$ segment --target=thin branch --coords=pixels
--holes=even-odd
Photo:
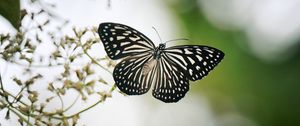
[[[69,116],[66,116],[66,118],[71,118],[76,115],[78,115],[96,106],[100,103],[101,103],[106,100],[107,96],[108,95],[103,95],[100,100],[95,103],[87,108],[84,109],[76,113]],[[115,90],[116,86],[115,83],[111,89],[110,89],[108,93],[110,94]]]
[[[9,107],[6,107],[21,119],[21,120],[26,122],[27,125],[32,126],[33,126],[31,123],[20,114],[13,109]]]
[[[72,108],[78,100],[80,96],[79,93],[78,95],[71,105],[64,110],[64,112],[65,112]]]

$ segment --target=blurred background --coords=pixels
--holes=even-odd
[[[212,46],[221,50],[225,53],[225,58],[209,75],[200,81],[190,82],[190,90],[184,98],[175,104],[167,104],[157,100],[148,93],[146,95],[125,97],[117,92],[113,93],[113,98],[83,114],[80,119],[80,125],[95,126],[101,124],[109,126],[117,125],[134,126],[155,126],[159,125],[170,126],[180,126],[184,125],[191,126],[296,126],[300,125],[300,43],[300,0],[182,0],[68,0],[57,0],[51,1],[43,0],[57,5],[51,11],[60,17],[71,21],[61,33],[69,34],[73,27],[88,27],[97,26],[102,22],[113,22],[125,24],[139,30],[151,39],[157,45],[160,41],[152,27],[156,28],[164,41],[179,38],[187,38],[191,41],[186,43]],[[0,33],[16,33],[15,29],[5,18],[0,16]],[[15,125],[17,123],[3,118],[5,113],[1,112],[0,121],[3,126]],[[19,66],[8,65],[1,61],[1,68],[7,66],[6,75],[9,75],[11,70]],[[23,0],[20,7],[32,9],[36,7]],[[93,55],[105,56],[103,48],[99,48],[99,53]]]

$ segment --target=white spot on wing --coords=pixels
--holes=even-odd
[[[200,70],[200,66],[196,66],[196,70]]]
[[[125,30],[125,28],[119,26],[115,26],[115,29],[118,29]]]
[[[207,52],[212,53],[214,52],[211,50],[206,50]]]
[[[184,49],[184,53],[187,54],[194,54],[194,53],[187,49]]]
[[[203,59],[201,56],[197,55],[196,56],[199,61],[202,61]]]
[[[139,40],[141,38],[137,36],[135,37],[129,37],[130,40],[135,41]]]
[[[125,39],[125,36],[117,36],[117,40],[120,40]]]
[[[115,54],[116,55],[118,55],[120,52],[118,49]]]
[[[113,37],[110,37],[109,40],[112,41],[113,41]]]
[[[191,63],[192,64],[196,63],[195,62],[192,58],[188,57],[188,59]]]
[[[124,36],[128,36],[130,34],[128,33],[123,33]]]
[[[203,64],[205,67],[207,64],[207,62],[204,61]]]

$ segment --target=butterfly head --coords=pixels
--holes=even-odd
[[[165,49],[166,45],[166,43],[160,43],[158,47],[158,50],[162,50]]]
[[[155,48],[155,50],[153,52],[154,59],[159,59],[161,56],[162,50],[164,50],[166,45],[165,43],[161,43],[160,45],[159,43],[159,46]]]

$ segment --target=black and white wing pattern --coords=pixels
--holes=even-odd
[[[154,86],[152,94],[156,98],[167,103],[176,102],[183,98],[189,89],[189,80],[193,81],[202,79],[205,76],[225,57],[223,52],[213,47],[197,45],[182,45],[165,48],[165,43],[161,43],[157,48],[151,40],[137,30],[125,25],[114,23],[101,23],[99,26],[98,31],[100,38],[103,43],[106,52],[111,59],[117,59],[124,58],[121,62],[116,65],[113,72],[113,77],[118,88],[123,92],[129,95],[140,95],[146,93],[150,88],[153,83]]]
[[[155,46],[151,40],[144,35],[138,31],[128,26],[116,23],[101,23],[99,26],[98,31],[100,38],[104,45],[105,50],[111,59],[116,59],[125,58],[119,63],[115,67],[113,72],[113,76],[117,86],[121,91],[129,95],[138,95],[143,94],[147,92],[151,86],[153,75],[153,69],[146,75],[142,74],[142,70],[145,63],[146,63],[153,58],[151,52],[154,50]]]
[[[202,79],[205,76],[222,60],[224,56],[223,52],[215,48],[207,46],[193,45],[181,45],[179,46],[175,46],[167,48],[164,50],[164,54],[174,63],[181,67],[186,75],[184,76],[193,81]]]
[[[120,24],[114,23],[101,23],[99,26],[98,31],[100,38],[104,45],[105,50],[110,58],[113,59],[119,59],[128,56],[132,56],[137,54],[144,53],[149,51],[154,50],[155,46],[151,40],[144,35],[138,31],[128,26]]]
[[[167,103],[176,102],[183,98],[189,89],[189,81],[187,77],[185,77],[184,70],[179,66],[168,59],[165,54],[163,54],[158,62],[156,72],[156,78],[154,81],[154,86],[152,94],[156,98]]]
[[[115,70],[114,68],[113,75],[114,79],[117,86],[120,90],[128,95],[139,95],[143,94],[147,92],[151,86],[154,74],[154,69],[150,70],[150,72],[145,75],[141,73],[144,71],[142,71],[144,64],[148,62],[149,60],[153,59],[152,55],[146,54],[142,54],[135,56],[126,58],[116,65]]]

